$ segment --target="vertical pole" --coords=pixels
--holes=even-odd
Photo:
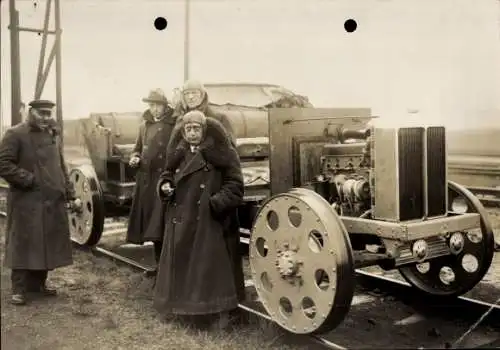
[[[190,6],[190,0],[185,0],[185,27],[184,48],[184,81],[188,80],[189,78],[189,50],[190,30],[190,25],[189,21],[190,13],[189,14]]]
[[[15,4],[15,0],[9,0],[10,20],[10,33],[11,53],[10,57],[11,63],[11,125],[13,126],[23,121],[20,112],[21,103],[20,58],[19,29],[19,13],[16,9]]]
[[[35,88],[35,94],[34,99],[40,99],[43,88],[41,85],[45,60],[46,48],[47,44],[48,32],[48,28],[50,20],[51,0],[48,0],[46,6],[45,18],[44,23],[44,27],[42,41],[40,52],[38,69],[37,74],[37,78]]]
[[[55,59],[56,67],[56,116],[57,122],[62,131],[63,129],[62,101],[62,95],[61,76],[62,72],[61,61],[61,26],[60,17],[61,13],[60,6],[60,0],[54,0],[55,22],[55,30],[56,32],[55,37],[56,55]],[[63,140],[63,131],[61,133],[61,140]]]

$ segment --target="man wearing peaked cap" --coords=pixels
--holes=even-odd
[[[81,206],[81,201],[75,198],[74,188],[69,180],[61,145],[60,134],[52,115],[54,103],[46,100],[36,100],[29,103],[30,108],[26,120],[8,130],[0,143],[0,175],[9,185],[9,193],[7,209],[7,231],[5,265],[11,269],[12,291],[11,303],[18,305],[26,304],[26,295],[31,292],[47,296],[56,295],[55,291],[46,285],[48,271],[72,264],[72,252],[66,204],[76,209]]]
[[[29,105],[32,109],[33,108],[40,110],[48,110],[53,111],[51,110],[55,107],[55,103],[49,100],[35,100],[31,102],[30,101]]]
[[[162,205],[156,195],[155,188],[161,171],[165,163],[165,154],[170,135],[175,125],[175,119],[173,115],[173,110],[170,106],[163,90],[158,88],[150,91],[148,95],[141,100],[150,107],[142,114],[143,121],[139,129],[138,135],[134,149],[131,155],[129,165],[137,169],[135,190],[131,210],[129,216],[129,222],[126,241],[133,244],[142,244],[151,240],[154,244],[154,256],[157,263],[160,256],[163,236],[159,235],[145,236],[148,223],[155,210],[161,210]]]

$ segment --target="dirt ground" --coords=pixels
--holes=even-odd
[[[281,329],[262,320],[253,319],[251,325],[241,326],[238,330],[231,332],[218,331],[206,332],[190,331],[174,323],[168,323],[158,318],[151,306],[151,281],[139,273],[101,257],[96,257],[82,251],[74,250],[74,265],[54,271],[50,277],[51,283],[60,289],[60,296],[54,299],[36,300],[31,304],[23,307],[14,307],[8,301],[10,294],[10,270],[2,268],[1,275],[1,325],[1,348],[7,350],[48,349],[52,350],[65,349],[79,350],[90,349],[118,350],[125,349],[281,349],[299,349],[299,346],[292,346],[289,339]],[[492,296],[490,286],[498,292],[500,285],[500,254],[497,253],[493,264],[484,280],[475,288],[472,296],[481,299]],[[500,210],[490,211],[496,237],[500,239]],[[0,255],[3,264],[5,219],[0,218]],[[387,273],[397,278],[400,274],[392,272]]]
[[[244,326],[232,332],[224,331],[201,332],[189,330],[175,323],[168,323],[158,318],[151,306],[151,281],[139,273],[122,266],[118,266],[107,258],[96,257],[82,251],[74,250],[74,265],[54,271],[50,276],[50,283],[60,289],[60,297],[52,299],[39,299],[26,306],[16,307],[9,303],[10,291],[10,270],[2,268],[1,275],[1,348],[5,350],[66,350],[102,349],[106,350],[163,349],[291,349],[282,340],[283,332],[267,322],[254,319],[249,326]],[[0,251],[3,264],[5,219],[0,218]]]

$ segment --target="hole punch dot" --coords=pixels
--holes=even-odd
[[[157,17],[154,22],[154,27],[158,30],[162,30],[166,29],[168,23],[166,19],[163,17]]]
[[[346,32],[350,33],[354,32],[357,28],[357,22],[353,19],[349,19],[344,22],[344,27],[346,31]]]

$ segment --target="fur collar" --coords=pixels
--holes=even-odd
[[[234,165],[234,156],[236,151],[228,142],[216,142],[212,136],[207,136],[204,141],[200,145],[198,149],[206,162],[217,168],[226,168]],[[186,156],[191,150],[190,145],[182,138],[175,148],[170,149],[167,154],[167,160],[166,169],[177,169]]]

